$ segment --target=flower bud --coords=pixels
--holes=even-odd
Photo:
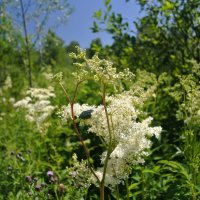
[[[27,182],[31,183],[32,181],[32,177],[30,176],[26,176],[25,179]]]
[[[54,176],[54,172],[52,171],[48,171],[47,174],[48,177],[53,177]]]
[[[36,191],[40,191],[42,187],[41,185],[36,185],[35,188]]]

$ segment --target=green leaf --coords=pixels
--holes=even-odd
[[[99,10],[95,12],[93,16],[95,16],[93,17],[97,19],[100,20],[102,16],[102,12],[103,11]]]
[[[110,0],[105,0],[104,3],[105,6],[109,6],[107,5],[110,4]]]
[[[162,6],[163,10],[163,11],[167,11],[173,9],[174,8],[174,4],[168,1],[165,1],[163,7]]]
[[[134,183],[129,186],[129,190],[136,189],[140,183],[139,181],[138,183]]]
[[[107,12],[110,12],[112,8],[112,5],[109,5],[107,8]]]
[[[188,170],[180,163],[173,161],[162,160],[158,162],[165,165],[166,165],[171,168],[170,169],[170,170],[177,173],[181,175],[186,179],[188,180],[190,179],[190,175],[188,174]]]
[[[99,31],[99,29],[98,25],[94,20],[93,24],[93,28],[92,26],[91,28],[94,33]]]
[[[155,174],[159,174],[159,173],[153,170],[147,169],[146,169],[142,171],[144,172],[142,173],[148,173]]]

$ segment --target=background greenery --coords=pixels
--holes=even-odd
[[[153,116],[155,125],[160,125],[163,129],[160,141],[155,140],[151,155],[144,165],[133,166],[132,174],[128,180],[128,193],[124,184],[119,186],[120,199],[156,199],[177,200],[181,199],[192,200],[200,199],[200,76],[200,5],[199,0],[179,0],[153,1],[137,0],[145,15],[134,22],[138,34],[133,34],[130,26],[120,13],[112,12],[112,5],[109,0],[105,0],[105,10],[94,11],[94,23],[92,28],[93,32],[106,31],[113,36],[113,45],[103,46],[100,39],[93,40],[87,50],[89,58],[98,52],[99,57],[112,61],[119,70],[129,67],[136,76],[134,84],[139,84],[145,89],[155,84],[156,90],[156,97],[149,100],[146,104],[144,109],[149,115]],[[52,103],[58,107],[68,104],[65,97],[58,85],[47,80],[44,74],[51,73],[64,72],[64,82],[67,89],[73,92],[73,79],[70,75],[73,70],[73,66],[69,56],[70,52],[76,51],[75,46],[79,44],[73,40],[68,46],[52,30],[48,31],[42,39],[41,46],[33,45],[31,35],[25,35],[17,31],[11,18],[2,14],[0,18],[0,172],[0,199],[98,199],[99,193],[95,186],[85,187],[71,177],[70,172],[73,168],[72,154],[76,152],[79,158],[84,158],[82,150],[70,124],[61,125],[55,112],[51,118],[51,124],[46,135],[41,135],[33,125],[25,120],[25,110],[17,111],[13,106],[13,102],[23,98],[30,85],[29,66],[32,71],[31,76],[33,87],[41,87],[46,88],[51,84],[55,89],[56,97]],[[97,91],[99,87],[88,81],[80,90],[78,99],[80,103],[98,104],[101,100]],[[83,135],[95,157],[97,157],[102,148],[96,148],[99,141],[90,135],[87,137]],[[55,173],[54,180],[49,180],[47,173],[50,169]],[[115,194],[108,190],[106,199],[115,199]],[[7,77],[11,77],[12,85],[6,84]],[[28,38],[28,50],[31,55],[27,55],[27,45],[26,38]],[[37,188],[38,184],[45,184],[41,188]],[[28,65],[29,58],[31,63]]]

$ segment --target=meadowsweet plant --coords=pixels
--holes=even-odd
[[[0,108],[1,106],[0,115],[0,121],[3,121],[6,115],[8,115],[8,111],[6,110],[10,110],[9,109],[15,101],[15,97],[14,99],[11,95],[12,84],[12,80],[10,76],[11,75],[8,75],[5,80],[2,87],[0,87]]]
[[[144,158],[149,155],[149,149],[151,146],[151,142],[150,138],[154,136],[158,138],[161,132],[161,127],[152,127],[150,126],[152,119],[151,117],[145,117],[147,118],[139,121],[139,116],[143,113],[141,109],[142,105],[149,95],[149,90],[147,89],[140,93],[130,89],[127,91],[122,88],[122,81],[133,81],[134,76],[127,68],[122,72],[117,72],[117,69],[113,65],[113,63],[104,59],[101,59],[96,55],[89,60],[86,55],[86,51],[79,48],[77,48],[77,54],[73,53],[70,55],[74,60],[75,70],[73,74],[75,81],[75,91],[71,98],[62,81],[62,73],[56,74],[53,78],[58,81],[64,92],[69,103],[67,106],[63,106],[58,113],[63,120],[72,120],[74,128],[83,147],[87,160],[87,165],[90,171],[92,178],[92,182],[100,187],[100,199],[104,200],[104,188],[105,186],[113,188],[128,178],[134,164],[144,163]],[[90,79],[91,79],[99,84],[100,88],[99,92],[102,97],[102,103],[99,105],[89,105],[86,103],[81,105],[76,101],[80,84]],[[93,134],[100,139],[104,147],[104,151],[100,156],[101,162],[98,168],[94,168],[91,159],[90,153],[82,137],[79,126],[84,126],[88,127],[87,131]],[[112,94],[108,92],[112,90]]]
[[[191,59],[188,63],[191,67],[191,73],[186,75],[179,76],[179,81],[170,89],[169,93],[177,102],[179,106],[176,115],[178,120],[182,120],[185,124],[182,137],[184,142],[183,149],[184,156],[189,169],[189,172],[191,175],[188,186],[192,195],[191,195],[194,200],[196,200],[200,192],[198,188],[200,184],[197,177],[200,171],[200,145],[199,141],[200,119],[200,81],[199,83],[200,77],[200,64]]]
[[[82,195],[85,194],[87,195],[87,190],[91,184],[92,183],[92,179],[90,170],[87,165],[87,162],[84,160],[79,161],[76,154],[73,154],[72,159],[72,166],[66,168],[68,174],[71,179],[71,182],[72,186],[80,191],[81,191]]]
[[[178,111],[177,114],[177,118],[182,119],[183,119],[187,126],[192,127],[194,128],[195,126],[199,128],[200,120],[200,80],[199,82],[200,74],[200,65],[193,61],[191,61],[192,67],[192,73],[188,75],[184,75],[180,77],[180,83],[182,95],[184,99],[180,106]]]
[[[31,88],[26,92],[26,96],[25,98],[14,103],[14,107],[19,108],[24,108],[27,112],[26,116],[26,120],[27,120],[35,124],[39,132],[44,133],[42,134],[46,133],[47,130],[50,124],[49,124],[48,120],[47,120],[54,110],[55,108],[51,103],[50,99],[55,96],[52,86],[47,89],[43,88]]]

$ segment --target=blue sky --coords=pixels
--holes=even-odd
[[[68,0],[69,3],[74,9],[73,13],[69,16],[69,18],[68,22],[57,29],[56,32],[60,38],[61,37],[64,40],[66,44],[68,44],[72,41],[78,41],[81,47],[83,48],[87,48],[92,40],[97,38],[101,38],[101,40],[104,45],[106,44],[110,44],[112,43],[112,39],[110,35],[106,33],[92,33],[92,29],[91,31],[90,28],[92,25],[94,20],[93,16],[94,12],[100,9],[104,9],[104,0]],[[125,0],[111,0],[111,3],[114,11],[122,14],[127,21],[133,26],[130,28],[134,30],[134,26],[132,22],[137,19],[141,15],[139,6],[136,4],[135,0],[130,0],[130,2],[126,3]]]

